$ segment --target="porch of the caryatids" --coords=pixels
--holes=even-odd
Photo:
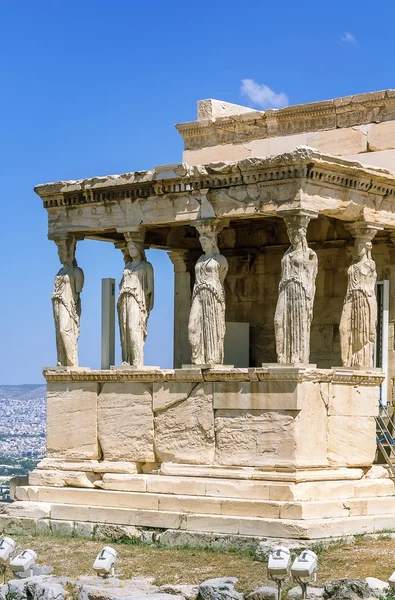
[[[309,363],[310,347],[310,333],[315,293],[315,284],[318,271],[318,262],[316,253],[308,247],[306,235],[308,225],[311,219],[317,217],[317,213],[308,210],[297,209],[278,212],[285,222],[289,239],[291,244],[283,256],[281,263],[281,276],[274,323],[277,359],[279,364],[297,365]]]
[[[353,260],[347,271],[347,289],[340,321],[340,342],[342,363],[344,367],[359,368],[370,368],[374,366],[374,351],[377,321],[376,279],[377,281],[376,264],[372,257],[372,241],[378,231],[383,230],[382,226],[365,222],[355,222],[346,226],[354,237]]]
[[[51,237],[57,246],[59,259],[62,266],[55,277],[52,301],[56,336],[57,366],[78,367],[78,342],[80,331],[81,302],[80,297],[84,283],[84,273],[77,263],[75,256],[77,241],[83,238],[70,234],[64,234]]]

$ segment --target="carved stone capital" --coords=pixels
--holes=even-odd
[[[117,228],[117,232],[122,233],[124,235],[126,242],[133,242],[144,243],[145,238],[145,234],[146,228],[142,225],[134,225],[132,226],[126,226]]]
[[[66,262],[72,262],[75,260],[75,256],[77,241],[83,240],[85,236],[68,233],[61,234],[54,234],[47,237],[52,241],[54,241],[57,246],[60,261],[63,265]]]
[[[223,228],[229,225],[229,219],[206,218],[208,219],[198,219],[190,223],[190,225],[196,228],[200,235],[204,234],[208,234],[217,235],[221,232]]]
[[[359,222],[354,222],[346,224],[345,227],[354,236],[356,244],[360,241],[365,242],[371,242],[375,236],[378,231],[382,231],[384,228],[383,226],[373,223],[363,221]]]
[[[318,217],[318,212],[316,211],[300,208],[302,209],[294,209],[278,210],[276,214],[284,219],[287,227],[298,228],[296,229],[302,228],[306,229],[311,219],[314,219]]]
[[[187,264],[188,250],[172,250],[167,253],[174,267],[174,272],[176,273],[187,272]]]

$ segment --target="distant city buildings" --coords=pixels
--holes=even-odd
[[[24,385],[20,386],[0,386],[0,412],[1,416],[0,423],[0,501],[9,501],[9,480],[12,476],[26,474],[45,454],[45,437],[46,415],[45,386]]]

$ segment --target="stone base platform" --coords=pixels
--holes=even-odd
[[[394,484],[383,467],[372,467],[376,451],[375,417],[378,413],[379,386],[385,376],[376,370],[360,371],[271,365],[252,369],[187,369],[152,372],[126,369],[103,371],[47,371],[47,456],[29,476],[29,485],[16,488],[16,501],[9,510],[12,516],[84,523],[99,523],[246,536],[301,539],[317,539],[378,531],[395,527],[395,507]]]

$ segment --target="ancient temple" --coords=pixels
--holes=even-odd
[[[198,102],[198,121],[176,126],[186,143],[182,162],[144,171],[36,186],[48,215],[49,236],[58,246],[61,268],[56,276],[53,303],[59,365],[44,370],[47,383],[47,456],[30,475],[29,485],[18,488],[13,515],[78,523],[109,523],[228,534],[310,539],[384,530],[395,526],[394,484],[384,467],[373,467],[376,455],[376,423],[380,403],[392,401],[395,364],[393,334],[395,301],[395,90],[261,112],[215,100]],[[119,270],[123,273],[118,308],[123,364],[107,370],[91,370],[78,364],[79,319],[84,265],[77,265],[78,245],[90,237],[119,247]],[[155,275],[144,253],[149,247],[167,251],[174,266],[174,369],[157,369],[144,364],[144,343],[154,296]],[[247,365],[227,364],[226,329],[240,323],[247,332]]]

